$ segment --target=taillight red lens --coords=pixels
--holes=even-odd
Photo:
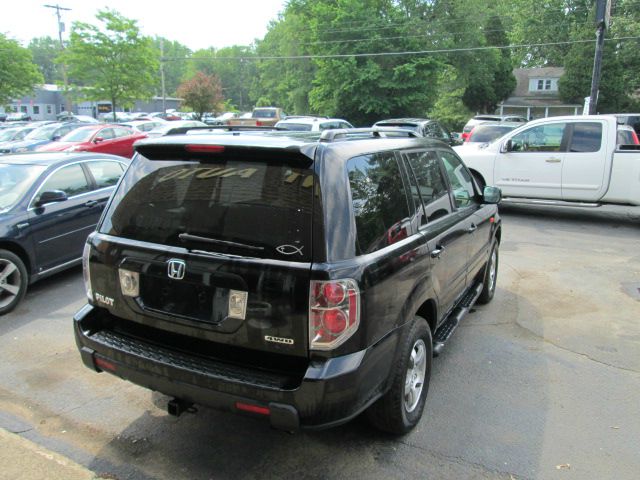
[[[633,132],[632,133],[633,143],[636,145],[640,144],[640,142],[637,135],[635,131]]]
[[[337,347],[349,338],[358,329],[360,312],[359,303],[359,289],[356,282],[350,278],[331,281],[312,281],[310,286],[309,313],[309,330],[310,348],[317,350],[330,350]]]
[[[345,296],[345,290],[343,286],[339,283],[330,282],[325,284],[323,288],[323,294],[329,305],[336,305],[340,303],[344,300]]]
[[[336,309],[330,310],[325,310],[323,314],[323,322],[324,326],[330,333],[334,335],[338,335],[342,333],[347,328],[348,324],[347,318],[345,314],[342,310]]]

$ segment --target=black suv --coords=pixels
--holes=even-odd
[[[178,414],[198,404],[270,419],[271,426],[286,430],[329,427],[343,423],[366,411],[376,427],[401,434],[415,426],[421,417],[430,380],[431,361],[476,300],[488,303],[495,292],[501,224],[497,209],[499,190],[488,186],[482,194],[458,156],[443,142],[422,138],[398,138],[397,129],[387,138],[383,130],[327,130],[320,135],[242,132],[179,135],[141,141],[131,165],[121,181],[95,233],[87,241],[83,263],[89,303],[74,316],[75,336],[84,364],[95,371],[105,371],[170,396],[169,413]]]

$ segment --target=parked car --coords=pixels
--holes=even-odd
[[[159,118],[166,121],[179,121],[183,119],[178,115],[174,113],[166,112],[155,112],[150,114],[149,113],[148,117],[153,119],[155,118]]]
[[[637,135],[640,135],[640,113],[631,113],[627,114],[616,114],[616,119],[617,117],[618,124],[631,126],[635,131]]]
[[[20,121],[24,121],[26,122],[31,121],[31,117],[27,113],[21,112],[17,112],[13,113],[9,113],[5,121],[8,122]]]
[[[35,129],[30,132],[20,141],[14,142],[10,145],[5,147],[0,147],[0,153],[18,153],[36,150],[39,147],[59,140],[68,133],[78,128],[87,125],[84,123],[53,123]]]
[[[258,107],[253,109],[250,116],[241,115],[236,118],[231,118],[226,121],[226,124],[232,126],[253,126],[272,127],[277,123],[287,117],[281,108],[273,107]]]
[[[136,132],[129,128],[120,125],[98,124],[78,128],[62,137],[59,141],[47,144],[37,148],[37,151],[85,151],[111,154],[129,158],[133,155],[133,143],[136,141],[146,137],[146,133]]]
[[[638,136],[634,128],[628,125],[618,125],[617,132],[617,145],[636,145],[640,144]]]
[[[14,128],[4,129],[0,131],[0,154],[10,152],[11,147],[14,143],[18,142],[24,139],[26,135],[33,131],[36,127],[21,126]]]
[[[89,233],[93,230],[118,180],[128,163],[127,159],[108,155],[80,153],[29,153],[3,156],[0,166],[0,314],[4,314],[15,308],[24,296],[28,285],[43,278],[80,263],[83,246]]]
[[[207,125],[202,122],[194,120],[175,120],[177,121],[172,121],[159,126],[147,132],[147,137],[157,137],[166,135],[169,131],[176,128],[189,127],[206,127]]]
[[[475,145],[489,143],[501,137],[508,132],[522,125],[522,123],[506,122],[494,123],[496,122],[488,122],[474,126],[463,145],[477,144]]]
[[[276,123],[275,128],[279,130],[298,131],[310,131],[314,132],[323,131],[329,129],[346,129],[353,128],[353,125],[345,120],[335,118],[304,116],[296,116],[292,117],[289,117]]]
[[[379,121],[374,124],[374,127],[395,127],[412,130],[424,137],[437,139],[441,140],[450,145],[458,145],[459,141],[450,133],[448,129],[441,124],[437,120],[422,118],[398,118]]]
[[[491,122],[510,122],[523,124],[529,121],[524,117],[516,115],[477,115],[468,121],[463,128],[462,137],[465,142],[468,137],[472,129],[477,125],[482,123]]]
[[[468,149],[456,147],[457,152],[469,167],[479,184],[496,185],[502,189],[506,200],[513,202],[553,205],[597,206],[601,204],[617,204],[640,205],[640,150],[632,148],[620,148],[618,142],[618,128],[616,116],[610,115],[579,115],[543,118],[528,123],[508,133],[483,149]]]
[[[0,122],[4,122],[6,121],[7,115],[6,113],[0,113]]]
[[[122,123],[121,125],[128,127],[136,131],[141,132],[148,132],[154,128],[163,126],[167,124],[167,121],[158,118],[157,120],[136,120],[128,122]]]
[[[229,120],[235,119],[239,117],[239,114],[235,112],[226,112],[216,117],[204,117],[202,121],[208,125],[226,125]]]
[[[489,302],[495,293],[501,225],[497,207],[499,190],[489,186],[479,191],[465,165],[447,145],[431,139],[381,136],[382,128],[364,131],[327,130],[316,135],[241,132],[170,136],[138,142],[135,156],[98,227],[86,244],[83,261],[88,302],[74,317],[74,333],[84,364],[95,371],[105,371],[173,397],[168,411],[177,415],[196,403],[267,419],[273,427],[285,430],[329,427],[344,423],[365,411],[376,427],[399,435],[419,423],[427,395],[433,354],[440,352],[460,321],[476,302]]]

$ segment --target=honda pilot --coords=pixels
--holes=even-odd
[[[275,428],[289,431],[324,428],[341,424],[365,412],[375,427],[398,435],[407,432],[420,421],[427,396],[432,362],[474,302],[488,303],[495,294],[501,226],[497,205],[501,191],[489,186],[481,192],[464,164],[448,145],[437,140],[399,135],[397,129],[387,136],[382,129],[328,130],[319,134],[244,132],[194,132],[141,141],[98,226],[85,245],[83,263],[88,303],[74,317],[75,336],[84,365],[98,372],[107,372],[171,397],[169,412],[178,415],[196,404],[266,419]]]

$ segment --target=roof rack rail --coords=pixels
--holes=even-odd
[[[178,135],[187,133],[188,131],[199,130],[205,131],[208,130],[220,130],[233,132],[242,131],[273,131],[276,129],[274,127],[264,126],[245,126],[215,125],[210,126],[182,127],[176,127],[169,130],[165,135]]]
[[[362,138],[363,134],[369,134],[373,137],[378,138],[385,138],[405,136],[412,138],[416,138],[420,136],[417,132],[408,129],[393,127],[372,127],[367,128],[335,129],[324,130],[321,134],[320,139],[321,142],[331,142],[340,139],[344,139],[352,136],[355,138]]]

